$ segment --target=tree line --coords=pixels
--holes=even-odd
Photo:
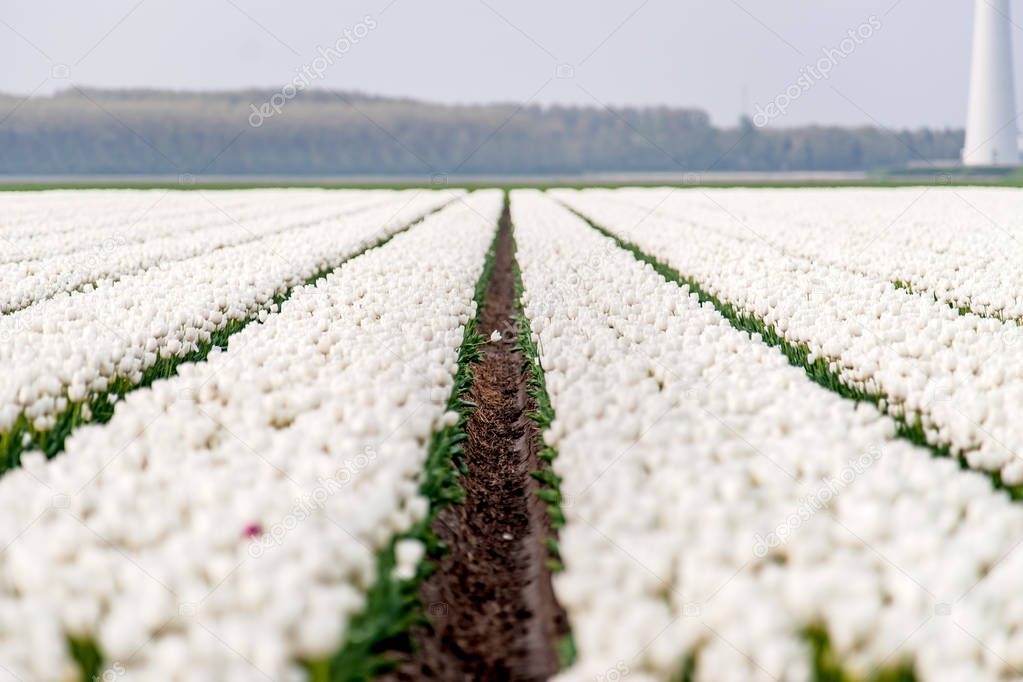
[[[817,126],[756,128],[748,119],[733,127],[714,127],[706,113],[697,109],[486,105],[446,105],[346,92],[304,91],[287,98],[271,91],[255,90],[204,93],[136,90],[116,91],[73,88],[48,97],[24,99],[0,94],[0,173],[26,175],[69,174],[227,174],[316,175],[567,174],[613,172],[806,171],[855,171],[958,158],[964,140],[961,130],[892,130],[869,126],[853,128]]]

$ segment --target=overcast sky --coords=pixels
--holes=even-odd
[[[771,125],[795,125],[809,122],[898,126],[963,126],[965,116],[973,6],[969,0],[291,0],[0,0],[0,92],[47,94],[72,84],[93,86],[215,89],[254,86],[280,88],[317,57],[317,48],[331,46],[354,31],[364,35],[312,85],[451,102],[514,102],[696,106],[707,110],[717,124],[734,124],[744,105],[751,115],[794,85],[801,91],[783,115],[772,118]],[[811,76],[798,85],[804,67],[815,65],[830,48],[832,67],[828,79]],[[849,30],[871,34],[839,57]],[[1023,40],[1023,14],[1013,30],[1017,44]]]

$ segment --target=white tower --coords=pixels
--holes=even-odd
[[[972,63],[967,125],[963,155],[963,163],[968,166],[1015,165],[1019,163],[1019,150],[1017,134],[1010,9],[1010,0],[976,0]]]

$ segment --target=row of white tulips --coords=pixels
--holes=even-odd
[[[63,294],[0,318],[0,432],[8,431],[22,413],[41,431],[54,427],[58,415],[70,404],[107,389],[116,377],[136,383],[159,358],[183,357],[211,339],[211,334],[231,323],[272,312],[274,297],[401,229],[408,223],[462,195],[461,191],[412,191],[401,193],[386,205],[340,218],[266,236],[262,239],[148,270],[90,291]]]
[[[210,203],[208,194],[162,190],[87,190],[27,192],[0,192],[0,240],[5,240],[5,252],[0,255],[0,263],[18,259],[18,253],[8,253],[6,249],[17,248],[23,238],[36,239],[61,234],[77,238],[86,237],[92,232],[117,228],[127,230],[140,221],[152,219],[158,224],[183,220],[187,221],[200,220],[218,210]],[[227,211],[241,210],[251,198],[244,192],[234,190],[214,193],[216,205]]]
[[[744,236],[762,238],[790,255],[807,257],[885,280],[909,284],[913,289],[954,305],[1004,319],[1023,318],[1023,277],[1017,265],[1023,258],[1023,218],[1019,212],[1019,190],[1000,188],[911,187],[898,189],[736,190],[680,191],[662,188],[622,190],[619,196],[671,217],[684,217],[687,221]]]
[[[703,214],[699,222],[684,214],[672,219],[620,199],[614,192],[592,190],[583,192],[559,191],[555,195],[601,226],[698,282],[706,292],[771,326],[789,342],[807,346],[814,357],[825,358],[844,384],[886,396],[888,409],[912,422],[920,418],[930,444],[950,446],[954,453],[963,453],[971,467],[1000,474],[1007,485],[1023,484],[1023,433],[1015,425],[1023,414],[1023,364],[1016,359],[1023,350],[1023,328],[1012,322],[958,313],[930,296],[913,294],[881,279],[801,258],[788,258],[754,235],[742,238],[730,233],[732,226],[728,215],[720,212],[715,220]]]
[[[90,235],[75,233],[33,240],[19,238],[18,247],[27,242],[23,251],[50,255],[0,264],[0,314],[20,309],[60,293],[94,286],[157,266],[209,253],[217,249],[254,241],[267,235],[339,220],[349,214],[375,206],[395,210],[404,199],[395,193],[367,192],[301,191],[293,195],[253,194],[245,209],[217,210],[199,220],[148,218],[126,228],[121,226],[92,231]],[[215,194],[211,201],[222,201]]]
[[[538,342],[556,419],[544,438],[557,450],[567,524],[559,538],[566,571],[555,578],[555,592],[569,615],[580,659],[557,680],[678,680],[687,656],[696,658],[696,680],[810,680],[813,667],[803,628],[823,625],[844,668],[865,679],[874,671],[911,661],[920,680],[1017,680],[1023,663],[1023,553],[1015,550],[1023,533],[1023,511],[982,477],[895,437],[893,421],[865,403],[858,406],[814,384],[776,350],[735,329],[712,308],[661,277],[546,196],[524,191],[513,193],[512,208],[524,287],[523,303]],[[680,245],[710,259],[689,237],[672,230]]]
[[[429,505],[418,490],[431,433],[454,414],[445,414],[465,325],[475,313],[474,291],[502,204],[499,192],[479,192],[455,203],[383,246],[348,262],[316,285],[299,288],[277,313],[233,336],[226,352],[215,352],[207,362],[184,366],[178,376],[130,394],[107,425],[82,427],[69,441],[66,456],[47,461],[37,454],[0,481],[0,624],[0,679],[49,681],[74,679],[65,637],[96,641],[109,667],[133,682],[220,682],[304,679],[298,660],[329,657],[345,639],[348,621],[365,606],[365,595],[375,578],[377,552],[427,514]],[[423,546],[408,539],[397,546],[398,576],[411,577],[423,557]]]
[[[246,202],[212,193],[198,195],[205,205],[192,208],[194,193],[172,192],[160,204],[166,211],[134,215],[129,205],[121,209],[106,206],[105,222],[93,227],[80,227],[69,231],[15,236],[0,228],[3,250],[0,262],[7,264],[22,262],[26,263],[93,250],[109,250],[119,246],[136,245],[170,237],[185,238],[208,230],[229,226],[242,226],[253,220],[265,219],[275,212],[287,215],[327,204],[332,200],[327,190],[300,190],[290,194],[251,192]],[[346,202],[367,204],[385,197],[387,193],[339,191],[333,198],[335,208]],[[176,202],[181,202],[175,211]]]

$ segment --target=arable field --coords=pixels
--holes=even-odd
[[[166,682],[421,680],[955,682],[1023,680],[1023,197],[1015,188],[907,187],[826,189],[317,190],[72,190],[0,193],[0,680]]]

